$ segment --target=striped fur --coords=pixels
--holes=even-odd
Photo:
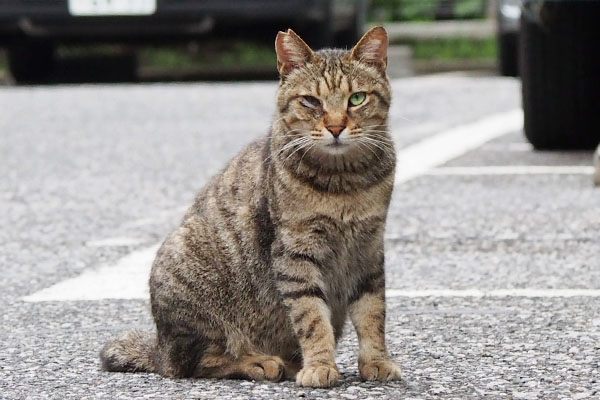
[[[360,343],[359,370],[364,379],[390,380],[400,378],[400,369],[388,358],[384,335],[385,313],[383,232],[394,179],[395,153],[387,129],[387,116],[390,103],[390,88],[385,74],[387,37],[383,28],[373,28],[351,52],[336,50],[311,51],[293,31],[279,34],[276,43],[281,81],[277,97],[278,113],[267,136],[244,149],[199,194],[178,228],[167,237],[154,260],[150,280],[151,307],[157,330],[156,338],[130,332],[108,343],[101,353],[104,368],[111,371],[151,371],[170,377],[220,377],[276,380],[295,377],[299,386],[329,387],[337,383],[340,374],[333,358],[348,313],[357,331]],[[330,147],[333,137],[327,126],[346,126],[340,135],[346,145]],[[362,105],[349,107],[349,97],[357,91],[367,94]]]

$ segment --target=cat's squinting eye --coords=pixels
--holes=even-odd
[[[361,105],[365,100],[366,98],[366,93],[364,92],[356,92],[351,95],[349,99],[349,107]]]
[[[300,100],[301,104],[307,107],[312,109],[316,109],[321,107],[321,101],[318,99],[312,96],[302,96]]]

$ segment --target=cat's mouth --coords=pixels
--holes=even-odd
[[[326,144],[322,147],[325,152],[329,154],[336,155],[346,153],[351,146],[351,144],[347,142],[339,140],[340,139],[335,139],[335,140],[331,142]]]

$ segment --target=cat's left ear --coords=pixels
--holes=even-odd
[[[277,67],[282,79],[293,70],[313,60],[315,56],[311,49],[293,30],[289,29],[287,32],[279,32],[276,38],[275,44],[277,56]]]
[[[385,71],[387,64],[388,36],[386,31],[382,26],[377,26],[370,29],[359,41],[352,50],[351,57],[356,60],[368,64],[374,65]]]

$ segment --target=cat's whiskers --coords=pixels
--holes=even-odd
[[[304,134],[308,132],[306,129],[300,128],[296,128],[298,129],[294,129],[286,131],[284,133],[285,136],[295,136],[299,135],[296,133],[300,132],[300,134]]]
[[[364,130],[368,130],[372,128],[381,127],[386,127],[386,125],[384,124],[375,124],[373,125],[366,125],[360,126],[360,129]]]
[[[391,143],[385,142],[369,136],[363,136],[364,139],[370,141],[379,145],[387,149],[392,149],[393,147],[393,145]]]
[[[415,123],[417,122],[401,115],[395,115],[395,117],[397,117],[411,123]]]
[[[281,148],[277,155],[278,155],[286,151],[299,145],[301,145],[311,140],[308,137],[304,136],[301,137],[293,140],[288,143]]]
[[[271,125],[275,125],[276,124],[282,120],[283,120],[287,117],[286,116],[282,116],[282,117],[276,119],[272,121]]]
[[[388,144],[392,144],[391,140],[387,139],[386,137],[379,134],[367,133],[363,133],[362,136],[371,138],[380,142]]]
[[[296,169],[296,173],[298,173],[299,169],[302,164],[302,162],[307,153],[310,152],[313,147],[316,146],[317,143],[315,142],[313,142],[310,147],[306,150],[302,156],[299,161]]]
[[[373,147],[377,148],[383,152],[394,152],[393,144],[382,140],[381,141],[382,137],[378,137],[371,135],[367,132],[364,132],[359,136],[352,139],[358,143],[361,143],[368,147],[373,152]]]
[[[378,137],[387,138],[385,137],[389,138],[389,131],[387,130],[382,130],[374,129],[370,128],[372,129],[365,129],[362,131],[366,134],[371,134],[376,133]]]
[[[299,151],[307,147],[312,144],[312,140],[308,139],[308,140],[304,142],[296,149],[286,157],[282,163],[283,166],[285,166],[287,162],[290,158],[291,157]]]
[[[385,152],[389,150],[372,141],[365,139],[367,138],[362,138],[362,142],[369,146],[369,148],[376,148],[385,153]]]
[[[372,139],[378,142],[391,148],[393,148],[393,142],[389,137],[380,135],[375,135],[371,133],[366,132],[361,136]]]
[[[356,142],[361,148],[363,147],[367,149],[373,153],[373,155],[381,161],[381,159],[377,154],[368,144],[363,142],[359,140],[356,141]]]
[[[266,158],[262,161],[262,164],[266,163],[269,159],[272,159],[279,156],[281,153],[289,148],[294,146],[301,142],[303,138],[309,139],[305,136],[305,133],[301,133],[297,135],[302,137],[294,139],[291,141],[287,143],[275,153],[272,153]]]

